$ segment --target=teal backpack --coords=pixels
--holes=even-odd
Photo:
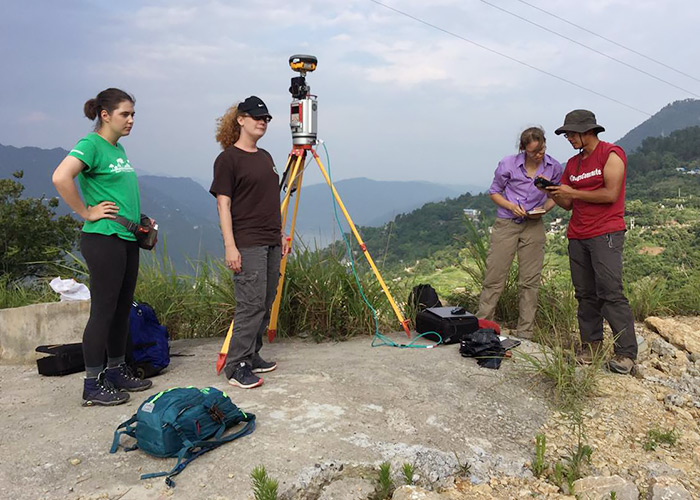
[[[126,434],[136,439],[136,444],[130,447],[125,447],[125,451],[140,449],[151,455],[159,457],[178,457],[177,464],[168,472],[161,472],[141,475],[141,479],[166,476],[165,482],[169,486],[175,485],[171,478],[181,472],[192,460],[221,445],[251,433],[255,428],[255,415],[241,411],[225,393],[213,387],[202,388],[187,387],[170,389],[153,395],[146,399],[131,418],[117,427],[110,453],[115,453],[119,447],[121,435]],[[246,423],[242,428],[231,434],[224,436],[224,432],[229,428],[240,423]]]

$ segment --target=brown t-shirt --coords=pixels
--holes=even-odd
[[[219,194],[228,196],[232,199],[231,210],[234,237],[237,247],[245,247],[269,245],[280,245],[281,227],[279,177],[276,171],[272,157],[267,151],[260,149],[254,153],[244,151],[232,145],[219,154],[214,164],[214,175],[210,193],[215,197]]]

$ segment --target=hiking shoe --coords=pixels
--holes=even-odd
[[[97,406],[95,405],[111,406],[126,403],[130,398],[129,394],[116,390],[109,380],[105,380],[104,372],[95,378],[84,378],[84,387],[82,399],[82,406]]]
[[[591,365],[595,357],[599,356],[599,351],[603,348],[602,341],[595,341],[590,343],[584,342],[581,347],[576,353],[575,358],[578,363],[582,365]]]
[[[134,376],[130,368],[124,363],[123,363],[116,367],[108,368],[104,371],[106,380],[107,380],[113,385],[115,389],[128,392],[136,392],[148,389],[152,386],[152,381],[148,380],[143,380]]]
[[[252,357],[252,373],[263,373],[270,372],[276,369],[277,363],[273,361],[265,361],[259,354],[255,353]]]
[[[607,364],[608,369],[613,373],[624,374],[631,374],[635,366],[635,362],[630,358],[625,356],[619,355],[615,355]]]
[[[260,378],[253,374],[251,367],[245,362],[240,362],[231,376],[228,381],[231,385],[246,389],[257,387],[263,384],[263,379]]]

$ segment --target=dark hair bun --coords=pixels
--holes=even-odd
[[[97,100],[94,98],[87,100],[84,106],[84,113],[87,118],[91,120],[95,120],[98,114],[98,107]]]

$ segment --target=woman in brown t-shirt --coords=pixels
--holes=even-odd
[[[257,146],[257,142],[263,137],[272,118],[262,100],[252,95],[242,102],[231,107],[218,121],[216,138],[224,150],[214,162],[214,177],[210,191],[216,198],[225,250],[225,265],[233,271],[236,305],[234,329],[224,369],[230,384],[242,388],[252,388],[262,385],[263,380],[255,374],[275,370],[276,363],[263,360],[259,354],[262,344],[262,336],[268,326],[271,308],[276,295],[281,257],[290,250],[281,226],[279,188],[279,178],[270,154]]]

